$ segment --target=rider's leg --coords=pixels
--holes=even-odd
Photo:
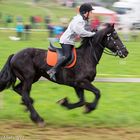
[[[68,61],[70,61],[71,57],[72,50],[73,46],[68,44],[61,44],[63,53],[62,61],[60,58],[60,61],[56,64],[57,65],[53,67],[56,69],[56,72],[60,70],[59,69],[62,67],[60,66],[65,66]]]
[[[55,79],[55,73],[59,71],[59,70],[62,66],[66,66],[65,65],[71,58],[71,53],[73,46],[68,44],[61,44],[63,53],[63,56],[61,58],[53,68],[46,72],[50,75],[50,79],[51,77],[54,81]]]

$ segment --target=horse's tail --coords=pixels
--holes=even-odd
[[[0,91],[4,91],[2,90],[9,88],[12,84],[13,86],[16,80],[16,77],[12,71],[12,69],[10,65],[10,61],[11,59],[14,55],[13,54],[8,57],[10,58],[8,58],[6,63],[2,69],[0,73]]]

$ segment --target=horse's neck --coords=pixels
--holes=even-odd
[[[99,46],[99,43],[96,47],[90,46],[93,44],[88,43],[87,46],[83,46],[79,48],[80,55],[81,55],[84,60],[84,62],[87,62],[88,64],[88,60],[89,61],[93,63],[93,65],[97,65],[99,62],[102,56],[104,48],[103,46]]]
[[[98,57],[98,62],[99,62],[102,56],[104,49],[104,47],[101,43],[99,44],[95,47],[96,49],[96,53]],[[93,47],[93,49],[94,49],[94,48]]]

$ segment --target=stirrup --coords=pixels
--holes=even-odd
[[[51,69],[47,71],[47,74],[51,77],[49,78],[55,81],[56,81],[55,73],[56,75],[56,73],[55,69]]]

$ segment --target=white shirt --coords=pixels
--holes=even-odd
[[[86,30],[87,23],[86,19],[85,21],[81,15],[77,15],[77,17],[76,15],[70,23],[68,27],[65,31],[60,38],[60,43],[63,44],[67,44],[74,45],[75,40],[77,35],[79,35],[81,37],[90,37],[94,35],[95,33],[96,32],[91,32]]]

